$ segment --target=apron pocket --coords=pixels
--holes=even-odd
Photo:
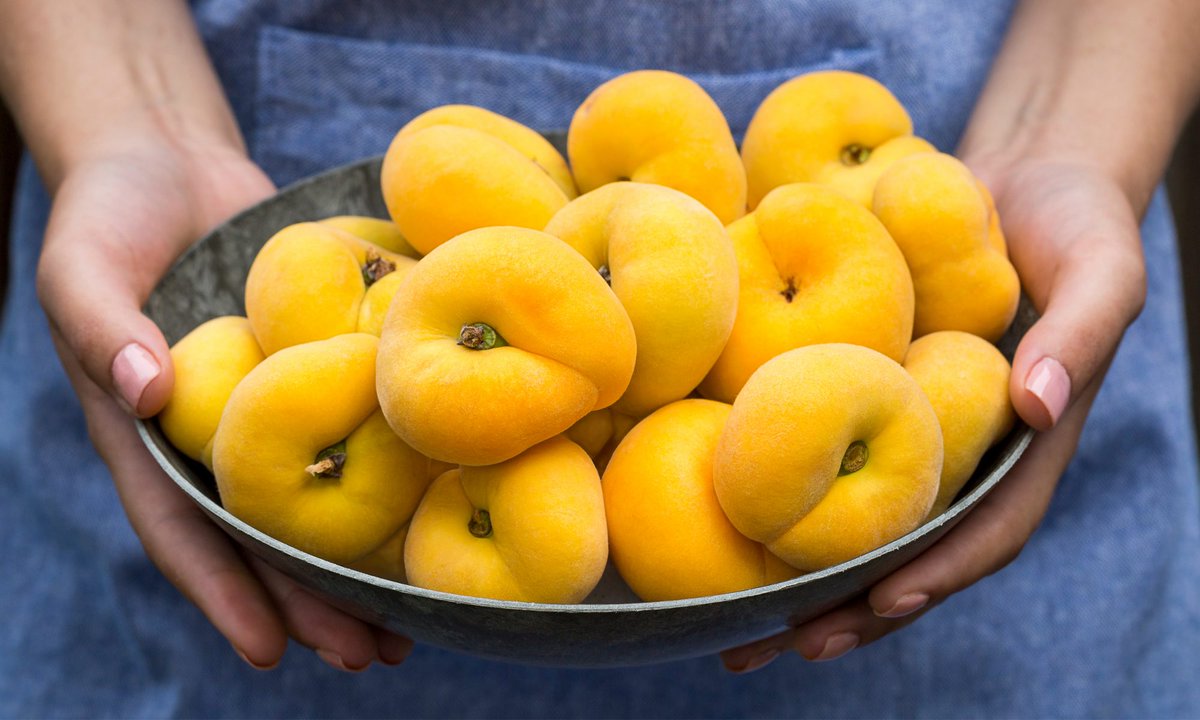
[[[413,117],[437,105],[456,103],[476,104],[542,131],[566,129],[575,110],[595,87],[623,71],[611,67],[540,56],[469,48],[353,39],[269,26],[260,31],[255,124],[250,141],[253,157],[277,183],[285,184],[328,168],[384,153],[395,133]],[[880,51],[870,47],[830,50],[818,61],[797,66],[736,74],[689,74],[717,100],[739,140],[757,105],[773,88],[800,73],[824,69],[845,69],[877,76]]]

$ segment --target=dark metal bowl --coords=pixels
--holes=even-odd
[[[220,504],[212,474],[171,447],[154,419],[138,422],[141,438],[162,468],[233,539],[307,588],[352,615],[426,643],[481,656],[532,664],[585,667],[639,665],[708,654],[761,638],[826,611],[859,594],[925,550],[977,504],[1003,477],[1029,444],[1033,431],[1021,423],[987,454],[955,503],[941,516],[897,540],[852,561],[781,583],[734,593],[677,601],[639,602],[610,567],[596,591],[581,605],[557,605],[480,599],[424,589],[371,576],[309,555],[270,537],[228,513]],[[338,168],[295,184],[219,226],[184,255],[162,280],[144,308],[172,344],[205,320],[222,315],[244,313],[244,282],[251,263],[266,239],[293,222],[345,214],[388,217],[379,190],[380,157]],[[1008,358],[1036,315],[1024,301],[1015,323],[999,346]]]

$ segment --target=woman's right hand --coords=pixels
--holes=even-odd
[[[284,653],[289,635],[338,669],[361,670],[377,659],[388,664],[401,663],[411,649],[412,641],[365,624],[322,602],[276,571],[246,555],[162,472],[138,438],[131,416],[148,417],[161,410],[171,394],[173,376],[169,348],[161,332],[139,309],[174,260],[196,239],[235,212],[274,192],[272,183],[237,144],[176,136],[155,122],[133,122],[106,136],[72,165],[65,167],[56,188],[37,276],[38,294],[47,314],[56,348],[83,407],[91,440],[109,468],[129,520],[153,562],[176,587],[199,608],[248,663],[261,669],[274,666]]]

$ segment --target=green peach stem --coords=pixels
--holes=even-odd
[[[843,148],[840,155],[840,159],[843,164],[849,166],[853,166],[865,164],[869,160],[871,153],[871,148],[855,143]]]
[[[379,255],[376,251],[369,249],[366,252],[366,261],[362,269],[362,274],[365,285],[369,287],[396,269],[395,263],[388,260]]]
[[[852,442],[844,454],[838,474],[839,477],[851,474],[860,470],[866,465],[869,455],[868,447],[865,442],[860,440]]]
[[[486,350],[509,345],[490,325],[485,323],[470,323],[462,326],[457,344],[472,350]]]
[[[472,535],[478,538],[485,538],[491,536],[492,532],[492,527],[489,512],[483,509],[476,509],[468,525],[468,529]]]
[[[346,443],[344,440],[324,449],[317,454],[315,462],[305,468],[305,472],[318,478],[340,479],[342,475],[342,470],[345,464],[347,456],[346,451]]]

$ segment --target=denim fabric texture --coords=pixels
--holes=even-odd
[[[631,669],[588,671],[522,667],[419,646],[401,668],[376,667],[357,677],[333,671],[303,647],[292,647],[276,672],[258,673],[239,661],[221,635],[151,566],[125,518],[108,474],[89,442],[82,414],[53,350],[33,282],[49,202],[28,162],[18,184],[8,297],[0,330],[0,538],[0,717],[376,717],[1200,717],[1200,508],[1175,238],[1164,196],[1156,195],[1142,227],[1150,290],[1144,312],[1130,330],[1090,415],[1079,449],[1044,522],[1015,563],[938,606],[912,626],[832,663],[812,664],[790,655],[749,676],[732,677],[714,657]],[[757,102],[784,79],[815,68],[844,68],[870,74],[891,87],[912,113],[917,133],[952,152],[1005,30],[1010,4],[985,0],[918,0],[902,3],[820,0],[530,2],[197,0],[192,7],[255,159],[280,184],[361,157],[381,154],[401,124],[427,108],[452,101],[483,105],[540,129],[566,128],[574,109],[597,83],[626,70],[652,66],[687,73],[709,90],[740,137]]]

